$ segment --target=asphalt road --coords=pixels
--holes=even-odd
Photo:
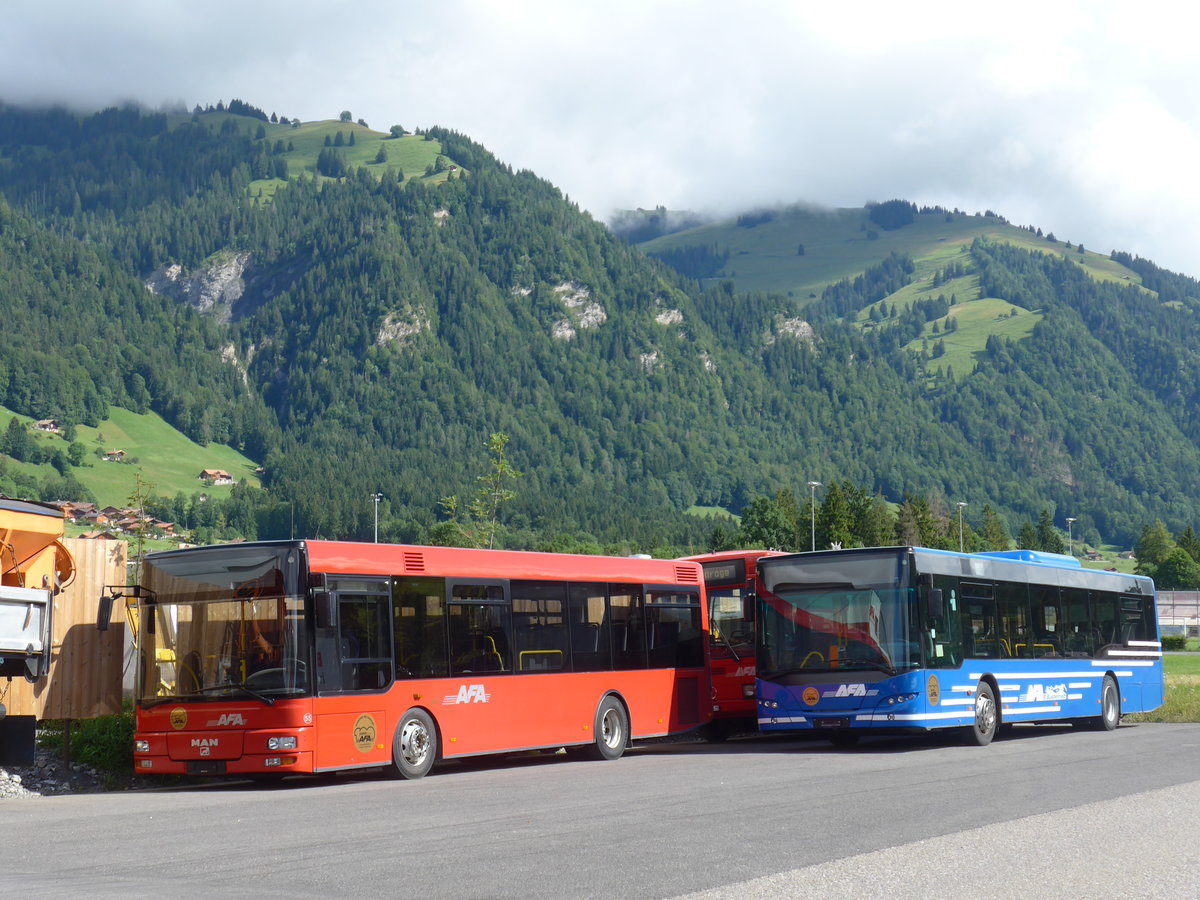
[[[558,755],[454,763],[415,783],[370,776],[290,780],[275,789],[239,785],[5,801],[1,893],[6,896],[341,897],[718,897],[743,898],[810,897],[1197,897],[1200,886],[1200,725],[1138,725],[1107,734],[1019,725],[1011,737],[980,749],[944,739],[875,739],[847,752],[819,742],[748,737],[720,745],[677,743],[639,747],[617,762],[580,762]]]

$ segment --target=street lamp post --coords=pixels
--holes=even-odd
[[[384,496],[380,493],[377,492],[370,495],[370,496],[374,503],[374,542],[378,544],[378,509],[379,503]]]
[[[810,502],[811,550],[815,551],[815,489],[822,484],[816,481],[808,481],[807,483],[810,489]]]
[[[1069,554],[1073,557],[1073,523],[1078,520],[1074,517],[1067,517],[1066,520],[1068,526],[1069,542]]]
[[[955,505],[957,505],[959,524],[959,533],[960,553],[964,551],[963,522],[963,509],[968,503],[960,501]]]

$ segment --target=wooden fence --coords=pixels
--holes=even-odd
[[[106,585],[125,585],[127,543],[116,540],[63,539],[63,543],[74,558],[77,573],[71,583],[54,598],[52,654],[49,676],[33,685],[17,677],[8,682],[0,681],[0,699],[10,715],[33,715],[41,719],[87,718],[120,712],[127,628],[123,600],[114,604],[113,619],[107,631],[101,632],[96,627],[98,603]]]

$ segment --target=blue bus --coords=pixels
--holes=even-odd
[[[760,559],[756,638],[758,723],[761,732],[819,732],[837,745],[852,745],[862,734],[958,728],[974,743],[987,746],[999,730],[1020,722],[1068,721],[1080,726],[1113,731],[1124,713],[1153,710],[1164,702],[1164,679],[1153,582],[1147,577],[1082,568],[1074,557],[1028,551],[965,554],[911,547],[817,551]]]

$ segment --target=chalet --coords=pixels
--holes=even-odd
[[[33,423],[33,429],[56,434],[61,432],[61,428],[60,423],[54,419],[46,419],[44,420],[39,420]]]
[[[205,469],[198,476],[199,480],[214,485],[230,485],[234,484],[234,480],[230,474],[224,470],[214,469]]]
[[[104,452],[103,458],[108,461],[123,461],[127,453],[122,449],[115,449]]]

